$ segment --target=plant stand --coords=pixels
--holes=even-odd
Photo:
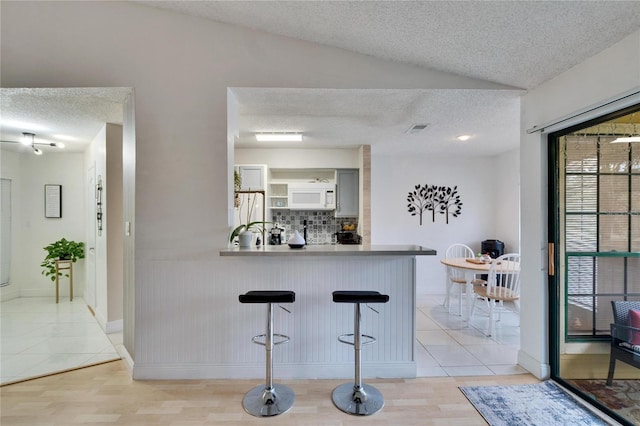
[[[60,302],[59,301],[59,271],[68,270],[69,272],[70,297],[70,301],[74,300],[73,299],[73,262],[70,260],[55,260],[56,276],[56,281],[55,279],[56,287],[56,303]]]

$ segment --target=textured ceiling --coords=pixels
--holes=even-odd
[[[82,152],[106,123],[121,124],[123,119],[123,103],[131,92],[131,88],[77,88],[63,89],[1,88],[0,93],[0,109],[2,113],[0,124],[0,140],[19,141],[24,131],[36,134],[35,141],[41,143],[64,142],[66,152]],[[4,149],[30,152],[31,148],[20,145],[1,144]],[[39,146],[44,152],[55,151],[53,147]]]
[[[272,143],[268,147],[329,148],[355,146],[369,143],[376,154],[388,154],[427,153],[434,156],[465,155],[489,156],[517,148],[519,143],[519,103],[520,91],[446,90],[371,90],[275,89],[233,88],[239,107],[240,133],[235,147],[248,148],[264,147],[264,143],[258,143],[253,135],[257,132],[295,131],[304,133],[303,144]],[[407,134],[407,130],[414,124],[429,124],[421,133]],[[463,143],[455,138],[463,133],[473,136]]]
[[[143,4],[226,23],[230,23],[392,60],[528,89],[533,88],[601,51],[640,28],[640,1],[474,1],[136,1]]]
[[[640,27],[640,1],[479,1],[161,1],[138,1],[134,3],[216,21],[239,25],[357,52],[388,60],[397,61],[526,89],[533,88],[608,47]],[[357,90],[255,89],[234,89],[239,102],[239,147],[255,146],[252,133],[256,131],[301,131],[305,133],[305,146],[322,147],[351,146],[367,142],[379,153],[417,153],[435,155],[494,155],[517,147],[519,138],[519,91]],[[31,131],[44,141],[57,141],[56,134],[73,136],[77,142],[65,142],[70,150],[79,150],[92,139],[104,122],[122,122],[121,104],[131,89],[1,89],[2,124],[0,131],[3,140],[17,140],[23,131]],[[410,125],[428,123],[427,131],[414,135],[404,134]],[[463,143],[455,140],[455,135],[472,134],[472,140]]]

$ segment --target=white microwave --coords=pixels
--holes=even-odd
[[[288,185],[288,201],[289,209],[294,210],[335,210],[336,206],[336,189],[334,184],[320,183],[297,183]]]

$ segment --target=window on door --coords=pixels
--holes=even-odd
[[[603,339],[609,337],[611,318],[611,300],[640,300],[640,192],[640,143],[620,143],[614,142],[618,137],[627,136],[638,129],[638,125],[622,117],[617,119],[572,132],[559,138],[560,157],[564,162],[564,167],[559,167],[563,210],[560,219],[563,238],[565,273],[564,279],[565,327],[566,341]]]

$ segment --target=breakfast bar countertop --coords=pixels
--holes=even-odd
[[[258,247],[242,248],[236,247],[225,249],[220,251],[220,256],[346,256],[404,256],[427,255],[432,256],[437,254],[436,250],[417,245],[328,245],[308,245],[298,249],[291,248],[285,244],[283,245],[266,245]]]

